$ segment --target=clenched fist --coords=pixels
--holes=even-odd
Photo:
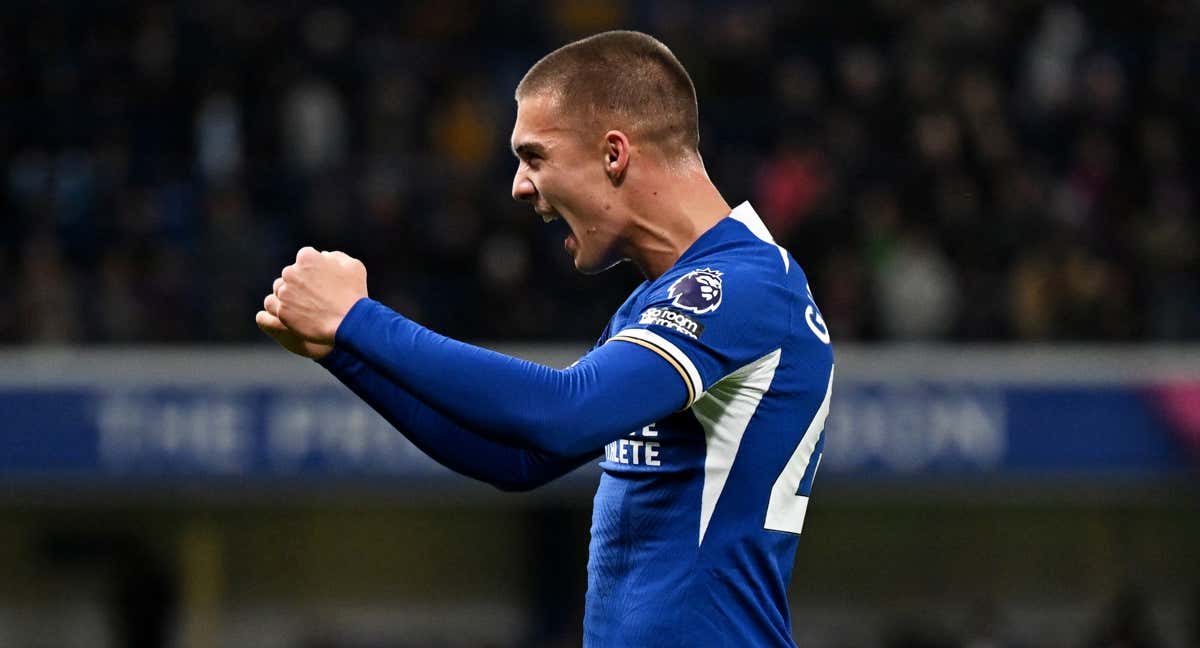
[[[289,329],[273,313],[278,311],[278,300],[273,291],[264,298],[263,309],[256,313],[255,321],[259,328],[267,334],[281,346],[292,353],[315,360],[320,360],[332,352],[332,345],[310,342]],[[274,281],[276,287],[283,282],[283,278],[278,278]]]
[[[368,296],[365,267],[360,261],[340,252],[319,252],[309,246],[298,251],[295,263],[284,268],[273,292],[275,299],[263,305],[276,307],[274,311],[267,310],[290,330],[310,342],[325,345],[332,344],[338,327],[353,305],[360,299]]]

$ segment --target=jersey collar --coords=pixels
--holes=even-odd
[[[727,218],[721,220],[713,227],[698,238],[681,256],[675,265],[686,262],[692,256],[720,241],[738,236],[737,232],[742,228],[732,226],[734,222],[739,223],[756,238],[775,247],[779,252],[786,272],[790,270],[790,263],[787,252],[777,244],[761,218],[748,201],[744,201],[731,211]]]

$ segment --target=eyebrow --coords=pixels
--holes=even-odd
[[[545,157],[546,149],[542,144],[535,142],[523,142],[512,148],[513,154],[519,158],[526,158],[532,156]]]

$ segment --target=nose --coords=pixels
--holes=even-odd
[[[533,201],[536,197],[537,191],[532,182],[528,177],[523,174],[521,169],[519,168],[514,177],[512,188],[512,197],[518,201]]]

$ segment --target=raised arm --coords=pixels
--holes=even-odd
[[[599,447],[573,456],[559,456],[511,446],[483,437],[460,425],[419,400],[391,380],[346,351],[336,349],[318,362],[385,418],[412,443],[437,462],[458,473],[493,485],[504,491],[523,491],[538,487],[576,468],[599,454]]]
[[[364,297],[353,306],[337,329],[335,347],[349,351],[420,399],[472,430],[497,441],[555,456],[574,456],[597,450],[607,443],[687,406],[690,397],[676,368],[657,353],[634,344],[615,342],[603,345],[566,370],[558,370],[483,349],[436,334],[372,300]]]
[[[602,446],[691,404],[699,392],[694,368],[685,368],[669,354],[622,340],[603,345],[566,370],[558,370],[471,346],[431,332],[367,297],[365,266],[340,252],[321,252],[305,247],[298,252],[296,263],[285,267],[265,303],[265,313],[310,342],[346,349],[421,401],[468,429],[501,443],[556,456],[576,456],[598,450]]]

